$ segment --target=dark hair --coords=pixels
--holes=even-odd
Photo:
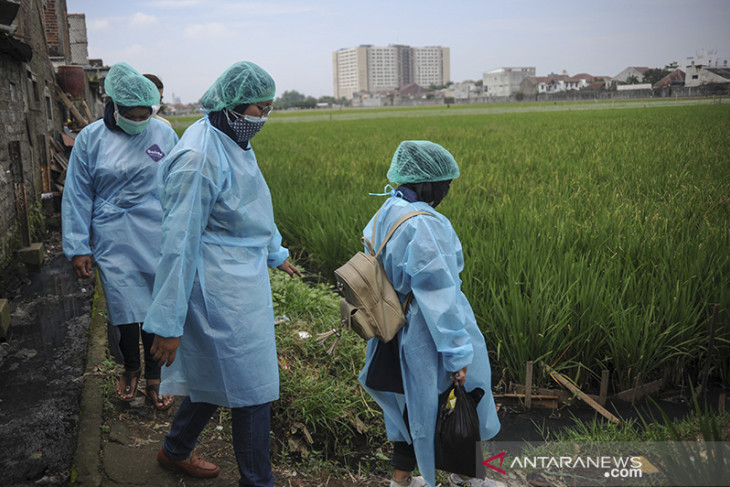
[[[402,185],[414,192],[418,200],[431,204],[434,209],[445,197],[449,191],[452,180],[445,180],[443,181],[439,181],[415,183],[407,183]]]
[[[156,75],[152,74],[144,74],[143,76],[150,80],[154,83],[158,90],[163,90],[164,86],[162,82]]]

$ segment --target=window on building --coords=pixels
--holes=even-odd
[[[27,75],[28,83],[27,82],[28,90],[27,99],[29,107],[37,109],[40,98],[39,88],[37,80],[35,75],[31,71],[27,71]]]

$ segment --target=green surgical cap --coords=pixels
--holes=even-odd
[[[142,106],[148,107],[159,104],[160,100],[160,94],[154,83],[145,77],[129,65],[123,62],[115,64],[111,67],[104,81],[104,86],[106,93],[116,104],[129,107]]]
[[[203,108],[210,111],[218,111],[225,108],[232,109],[239,105],[255,103],[274,99],[276,89],[274,80],[266,71],[254,63],[243,61],[233,65],[226,70],[202,96],[201,101]]]
[[[452,154],[438,144],[428,141],[402,141],[398,147],[393,157],[387,176],[388,180],[397,184],[429,182],[451,180],[459,177],[459,167]]]

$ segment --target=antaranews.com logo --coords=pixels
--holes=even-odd
[[[570,484],[581,487],[614,485],[621,486],[659,485],[674,486],[730,486],[730,442],[666,442],[565,442],[543,443],[511,442],[484,442],[480,444],[482,461],[480,466],[489,478],[499,480],[511,477],[524,478],[529,475],[542,477],[548,483],[553,480],[570,478]]]
[[[603,476],[607,478],[642,478],[644,465],[649,465],[645,458],[636,456],[628,457],[603,456],[599,457],[585,457],[579,456],[575,457],[565,456],[558,457],[548,456],[515,456],[507,468],[514,469],[535,469],[563,471],[578,469],[583,470],[587,469],[604,470]],[[482,462],[485,467],[506,476],[506,471],[502,469],[507,452],[503,451]],[[494,464],[497,460],[499,461],[499,467]]]

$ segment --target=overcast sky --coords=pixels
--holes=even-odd
[[[86,13],[90,58],[101,58],[107,66],[124,60],[140,71],[156,73],[165,83],[165,100],[171,103],[173,93],[185,103],[195,102],[226,68],[241,59],[255,62],[270,72],[277,84],[277,94],[293,90],[315,97],[333,94],[332,51],[367,44],[378,46],[405,44],[413,47],[440,46],[451,48],[451,81],[480,80],[483,73],[504,66],[533,66],[539,76],[556,73],[614,76],[628,66],[662,67],[675,60],[681,64],[700,50],[716,50],[721,57],[730,57],[730,1],[726,0],[500,0],[372,0],[367,2],[340,0],[276,0],[255,2],[222,0],[67,0],[68,13]]]

